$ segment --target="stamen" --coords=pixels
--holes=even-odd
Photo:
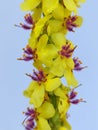
[[[26,14],[24,17],[25,20],[27,24],[19,23],[21,24],[17,25],[15,24],[16,27],[20,27],[27,30],[33,29],[34,25],[34,22],[32,18],[31,14]]]
[[[34,22],[30,13],[28,15],[27,13],[24,17],[24,18],[27,23],[32,25],[33,23],[34,25]]]
[[[82,98],[78,99],[75,99],[78,93],[74,91],[75,88],[73,89],[72,90],[69,94],[68,97],[69,98],[68,102],[73,104],[77,104],[81,102],[87,102],[83,100],[85,99]],[[76,88],[79,87],[81,84],[76,87]]]
[[[43,82],[47,81],[46,80],[46,74],[45,76],[42,70],[41,72],[41,70],[37,72],[34,70],[33,69],[33,74],[31,75],[32,74],[28,74],[26,73],[27,76],[31,77],[31,79],[36,81],[40,83]]]
[[[77,27],[79,26],[75,23],[73,23],[77,20],[78,16],[74,15],[76,16],[69,16],[67,20],[65,17],[65,25],[66,27],[69,31],[76,32],[72,29]]]
[[[32,26],[26,25],[27,24],[20,23],[20,25],[17,25],[15,24],[16,27],[24,28],[22,29],[28,30],[32,29]]]
[[[70,58],[72,55],[74,51],[77,46],[76,46],[72,48],[71,47],[71,43],[68,43],[67,41],[66,45],[62,46],[62,48],[58,53],[63,57],[65,57]]]
[[[20,26],[24,29],[28,30],[32,29],[32,26],[31,26],[24,24],[20,23]]]
[[[36,113],[34,109],[29,108],[28,107],[26,112],[22,112],[26,115],[26,117],[22,123],[26,130],[31,130],[35,128],[35,121]]]
[[[72,90],[69,96],[70,99],[74,99],[77,95],[79,93],[75,92],[74,93],[74,89],[73,92]]]
[[[36,50],[37,49],[33,50],[28,46],[25,47],[27,48],[23,48],[24,53],[22,58],[18,58],[17,60],[21,60],[28,61],[33,60],[31,59],[36,60],[37,58]]]
[[[79,99],[71,100],[70,103],[75,104],[77,104],[81,102],[85,102],[86,103],[86,101],[85,101],[81,98]]]
[[[82,62],[77,58],[74,57],[73,60],[75,65],[74,66],[74,70],[79,71],[83,69],[87,68],[87,66],[81,67]]]

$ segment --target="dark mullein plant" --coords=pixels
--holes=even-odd
[[[70,32],[75,32],[75,29],[81,26],[83,21],[82,17],[78,15],[78,9],[80,6],[80,4],[85,2],[85,0],[25,0],[20,6],[23,11],[29,11],[29,13],[24,16],[25,23],[21,23],[17,26],[22,28],[26,30],[31,30],[30,36],[27,44],[25,48],[23,48],[24,53],[22,57],[17,60],[29,61],[27,62],[32,61],[33,68],[35,67],[32,74],[25,73],[30,79],[31,77],[31,82],[28,87],[23,93],[29,100],[30,105],[31,103],[31,108],[27,107],[27,111],[23,112],[26,117],[23,122],[23,126],[25,127],[25,130],[72,130],[71,125],[67,122],[68,115],[68,111],[72,104],[77,104],[81,102],[85,102],[83,98],[78,99],[76,89],[80,85],[74,75],[74,71],[78,71],[83,70],[87,66],[81,66],[82,62],[78,59],[80,58],[73,57],[74,52],[78,46],[73,44],[74,43],[65,37]],[[65,78],[66,83],[63,84],[61,78]]]

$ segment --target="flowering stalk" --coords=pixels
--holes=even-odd
[[[79,1],[81,0],[29,0],[25,0],[20,6],[23,11],[28,11],[31,13],[24,15],[25,24],[21,23],[17,26],[27,30],[32,30],[26,46],[23,50],[24,52],[23,57],[17,59],[20,60],[29,61],[33,61],[33,67],[36,67],[32,74],[25,73],[27,76],[31,78],[31,82],[27,89],[23,91],[24,96],[29,97],[29,103],[33,106],[30,108],[28,107],[26,112],[23,112],[26,117],[23,123],[25,130],[72,130],[71,125],[67,122],[68,114],[68,110],[72,104],[77,104],[81,102],[86,102],[82,98],[78,99],[76,98],[78,93],[74,90],[79,84],[77,80],[74,75],[74,71],[79,71],[87,67],[81,67],[82,62],[78,59],[80,58],[73,57],[73,54],[76,49],[77,45],[74,45],[71,41],[66,38],[67,32],[75,32],[75,28],[80,27],[83,21],[81,16],[78,16],[78,9],[80,6],[80,2],[84,2],[85,0]],[[62,83],[61,78],[65,78],[66,82],[66,86]]]

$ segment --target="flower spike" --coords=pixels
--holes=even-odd
[[[77,80],[74,73],[76,71],[80,71],[88,66],[82,66],[82,62],[77,58],[73,57],[75,49],[76,49],[77,45],[74,45],[67,37],[67,33],[75,32],[75,28],[81,27],[83,21],[82,17],[77,15],[78,13],[78,7],[80,6],[80,2],[84,2],[85,0],[48,0],[24,0],[22,4],[20,5],[21,9],[25,11],[30,11],[24,17],[25,22],[14,26],[20,27],[26,30],[30,30],[30,35],[27,46],[23,50],[23,56],[17,59],[24,61],[31,61],[34,69],[32,74],[25,73],[27,74],[25,75],[31,78],[31,82],[28,87],[24,90],[23,95],[28,98],[29,98],[29,102],[31,106],[31,108],[28,107],[26,112],[23,112],[26,117],[22,123],[25,129],[26,130],[72,130],[71,126],[67,120],[69,116],[68,111],[72,104],[77,104],[81,102],[87,102],[82,98],[77,98],[78,94],[75,89],[81,85]],[[64,78],[66,80],[61,80]]]

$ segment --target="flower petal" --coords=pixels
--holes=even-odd
[[[57,0],[42,0],[42,9],[45,15],[48,15],[50,13],[58,6],[58,2],[60,1]]]
[[[46,91],[49,91],[50,92],[54,90],[61,85],[61,82],[59,78],[55,78],[51,79],[48,79],[46,83],[45,82],[45,87]]]
[[[70,86],[74,87],[78,86],[78,82],[75,78],[74,74],[73,74],[72,70],[68,69],[66,69],[64,76],[67,82],[68,86]]]
[[[40,107],[44,100],[45,90],[43,85],[40,85],[36,87],[31,96],[30,100],[30,104],[34,104],[35,108],[36,108]]]
[[[40,51],[45,48],[46,45],[48,41],[48,35],[44,34],[40,37],[37,47],[37,50]]]
[[[68,67],[69,68],[73,70],[74,68],[74,62],[72,58],[64,58],[66,59],[66,63]]]
[[[38,130],[51,130],[51,127],[49,125],[47,120],[41,117],[39,117],[37,123]]]
[[[66,94],[64,90],[60,87],[56,89],[55,88],[54,93],[55,95],[61,97],[62,98],[66,98],[66,95],[64,94]]]
[[[77,8],[75,2],[74,4],[74,0],[63,0],[65,7],[70,11],[74,11],[76,13],[77,12]]]
[[[74,23],[78,26],[76,27],[80,27],[81,26],[83,22],[83,18],[80,16],[79,15]]]
[[[72,128],[68,121],[65,119],[65,116],[63,119],[63,122],[62,122],[64,126],[66,129],[67,130],[72,130]]]
[[[35,7],[34,12],[32,16],[35,23],[36,22],[40,19],[41,15],[41,13],[42,9],[40,8],[36,8]]]
[[[45,103],[41,105],[42,106],[38,108],[37,111],[39,114],[40,112],[40,116],[46,119],[48,119],[54,116],[55,112],[55,110],[52,104],[46,101]]]
[[[67,113],[68,109],[69,109],[70,105],[68,102],[67,96],[66,99],[62,99],[62,98],[59,99],[58,108],[60,115],[61,118],[64,118],[66,113]]]
[[[56,9],[52,12],[54,18],[59,20],[63,20],[65,16],[65,9],[63,5],[59,3],[57,7],[58,8],[54,8]]]
[[[50,20],[48,23],[47,31],[48,35],[52,35],[50,34],[58,32],[66,33],[66,31],[64,27],[62,26],[63,22],[58,20]]]
[[[23,11],[27,11],[31,10],[35,8],[40,4],[41,0],[24,0],[23,4],[22,2],[20,6],[20,7]]]
[[[61,48],[66,42],[65,34],[60,32],[56,33],[53,33],[51,36],[51,38],[55,45],[58,49],[62,49]]]
[[[38,38],[42,31],[45,24],[51,17],[51,15],[47,15],[49,16],[46,16],[40,19],[39,20],[35,25],[34,31],[35,37],[36,38]]]
[[[26,90],[24,90],[23,94],[25,95],[23,96],[30,97],[31,97],[32,93],[38,84],[36,82],[32,81]]]
[[[65,60],[60,58],[59,56],[56,60],[54,60],[50,70],[51,73],[57,76],[61,76],[59,77],[63,76],[63,75],[65,71],[66,65]]]
[[[44,49],[40,50],[42,49],[39,49],[38,56],[39,60],[48,67],[50,67],[54,58],[57,56],[57,51],[56,47],[52,44],[47,44],[45,48],[41,47]],[[48,55],[48,53],[49,53],[49,54]]]

